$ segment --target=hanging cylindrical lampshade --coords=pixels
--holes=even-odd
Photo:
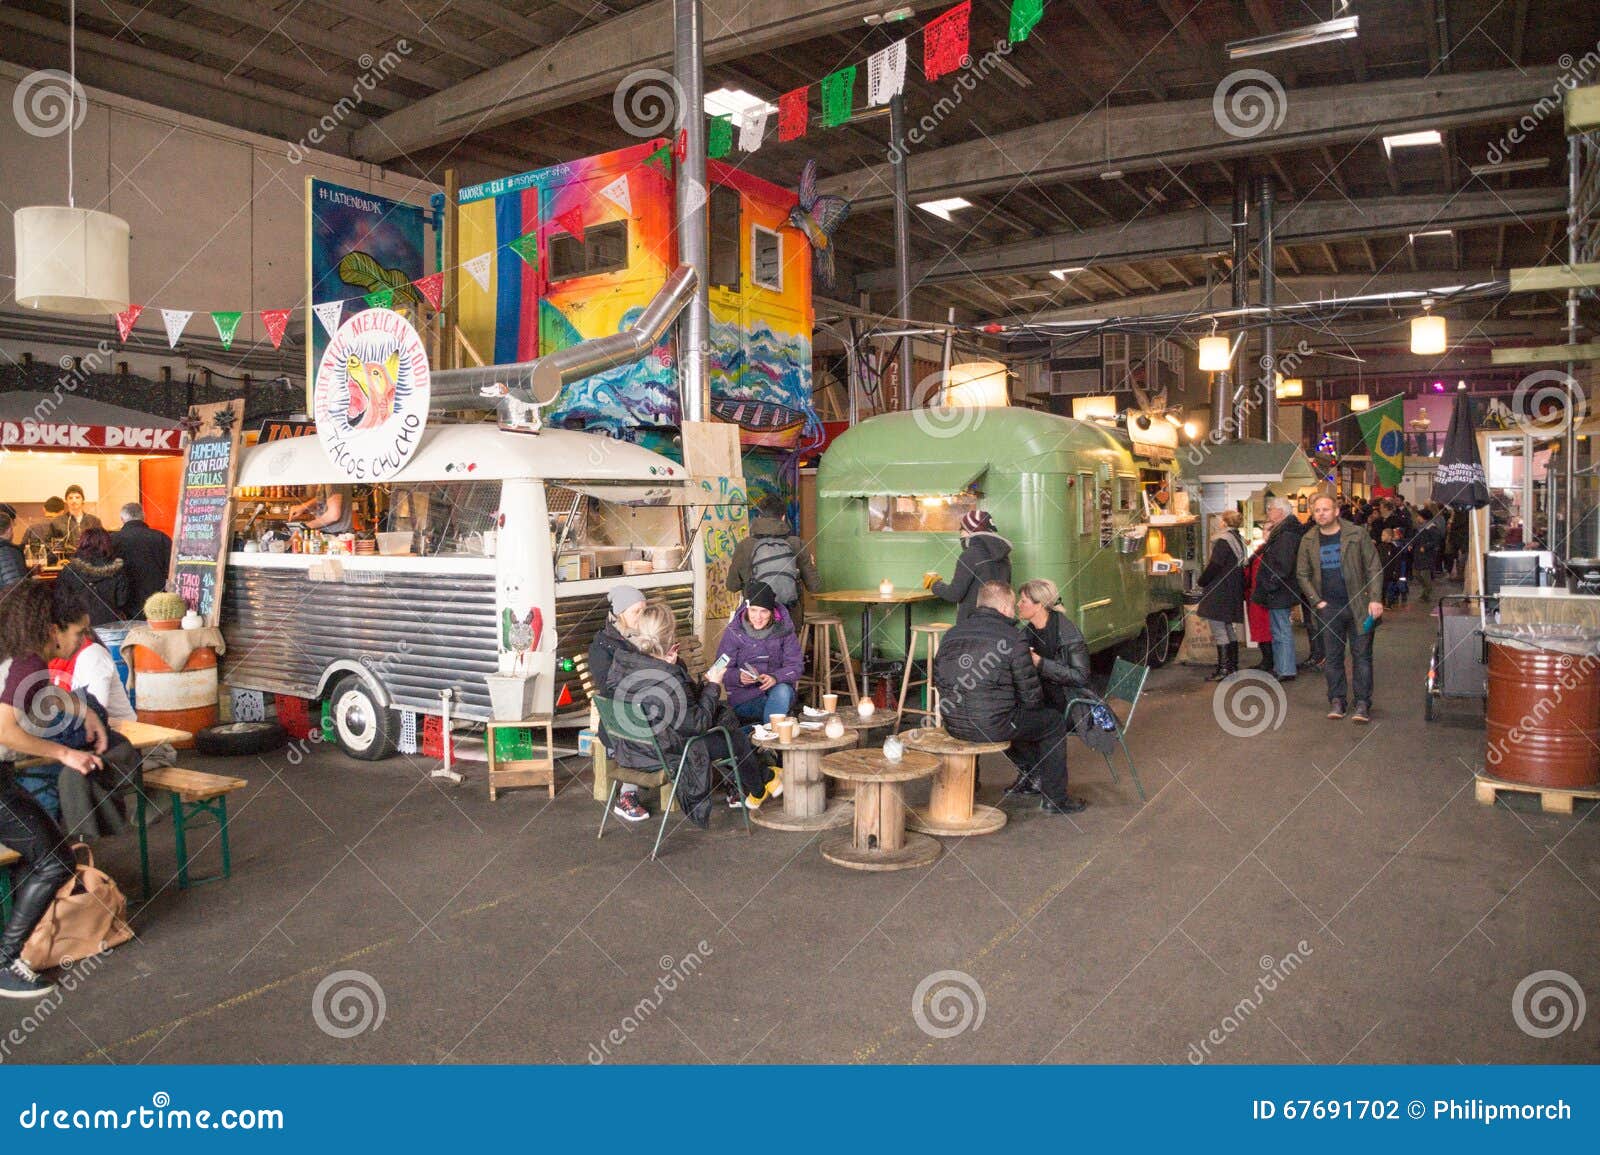
[[[111,214],[68,206],[34,206],[17,209],[13,216],[16,251],[15,297],[20,306],[50,312],[70,314],[117,314],[128,308],[130,227],[124,220]]]
[[[1368,410],[1370,407],[1370,399],[1368,394],[1361,393],[1351,395],[1349,399],[1349,407],[1352,412],[1359,412]]]
[[[1217,372],[1229,370],[1231,358],[1231,343],[1228,337],[1214,335],[1198,339],[1198,350],[1199,370],[1206,372]]]
[[[1003,363],[985,360],[952,364],[948,370],[940,404],[947,407],[1006,407],[1009,403],[1006,367]]]
[[[1072,413],[1074,420],[1087,421],[1099,418],[1115,419],[1117,412],[1117,402],[1114,395],[1089,395],[1072,397]]]
[[[1280,378],[1277,385],[1276,396],[1281,399],[1303,398],[1303,380],[1298,378]]]
[[[1447,346],[1447,326],[1445,317],[1425,314],[1411,320],[1411,350],[1414,354],[1425,355],[1443,354]]]

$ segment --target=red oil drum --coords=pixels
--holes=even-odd
[[[218,724],[218,662],[215,650],[205,647],[194,649],[182,671],[172,671],[155,651],[141,645],[132,647],[133,663],[138,702],[136,713],[139,721],[193,732]]]
[[[1492,641],[1492,629],[1488,663],[1488,705],[1486,723],[1486,773],[1504,780],[1538,786],[1569,789],[1600,786],[1600,659]]]

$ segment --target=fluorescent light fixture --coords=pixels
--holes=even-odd
[[[1549,157],[1540,157],[1511,161],[1504,161],[1498,164],[1479,164],[1470,166],[1469,170],[1473,175],[1481,177],[1508,173],[1545,170],[1549,164]]]
[[[1442,136],[1438,130],[1421,130],[1412,132],[1383,136],[1382,141],[1386,154],[1392,156],[1395,149],[1406,147],[1437,146],[1442,144]]]
[[[1175,427],[1182,428],[1185,423],[1177,413],[1170,410],[1164,414],[1165,420]]]
[[[753,115],[765,110],[769,115],[777,110],[776,106],[742,89],[725,86],[717,90],[704,94],[704,111],[710,116],[731,115],[736,122],[744,123]]]
[[[1408,241],[1413,244],[1420,238],[1449,237],[1454,236],[1453,229],[1444,228],[1446,229],[1439,229],[1414,232],[1408,234]]]
[[[1301,27],[1231,42],[1226,45],[1227,58],[1234,60],[1263,55],[1358,37],[1359,16],[1347,16]]]
[[[950,197],[937,199],[925,202],[917,202],[917,207],[948,222],[952,220],[951,214],[955,211],[971,207],[971,202],[961,197]]]
[[[1352,394],[1349,400],[1349,407],[1352,412],[1360,412],[1369,410],[1370,406],[1370,396],[1364,393]]]
[[[1069,276],[1086,271],[1086,266],[1073,266],[1050,270],[1050,275],[1060,281],[1066,281]]]
[[[1123,170],[1118,169],[1102,171],[1099,175],[1100,179],[1106,181],[1113,181],[1122,179],[1124,175]]]
[[[913,9],[908,6],[902,6],[880,14],[870,14],[862,18],[868,26],[875,26],[902,21],[909,18],[913,15]]]

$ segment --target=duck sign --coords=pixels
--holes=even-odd
[[[371,482],[392,478],[405,466],[420,442],[426,425],[430,394],[430,371],[424,343],[412,325],[399,312],[371,307],[356,314],[341,325],[324,352],[315,381],[314,414],[318,435],[330,460],[353,482]]]

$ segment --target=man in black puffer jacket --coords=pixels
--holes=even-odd
[[[1038,783],[1046,813],[1070,814],[1085,809],[1085,802],[1067,797],[1066,722],[1061,712],[1047,707],[1026,636],[1014,623],[1016,599],[1008,584],[988,581],[978,589],[973,611],[944,635],[932,670],[944,727],[953,737],[970,742],[1010,742],[1010,755],[1020,774]]]

